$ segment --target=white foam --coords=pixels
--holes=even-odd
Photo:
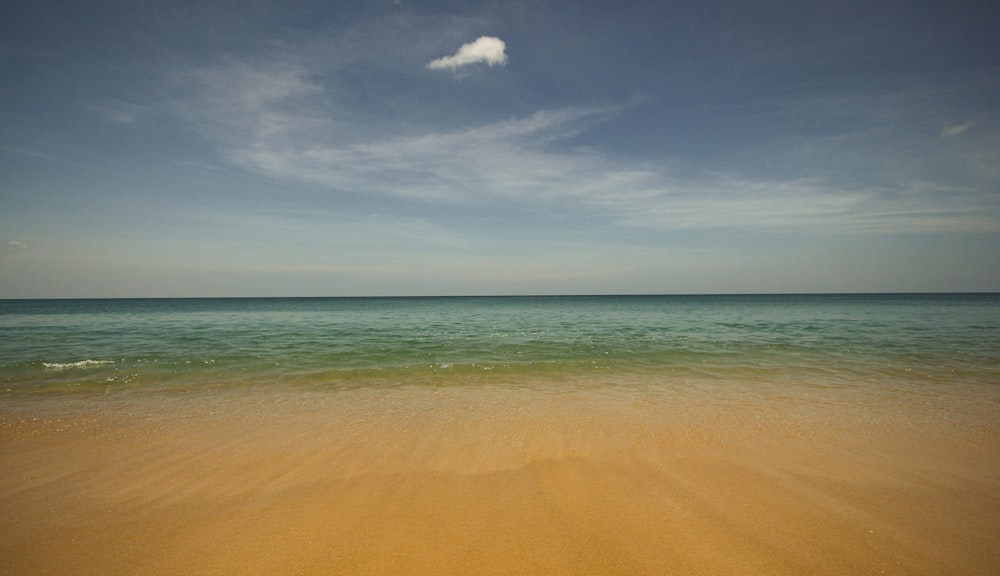
[[[43,365],[46,369],[59,370],[78,368],[83,368],[109,364],[113,364],[114,360],[94,360],[89,359],[81,361],[68,363],[43,363]]]

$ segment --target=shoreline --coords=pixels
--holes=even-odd
[[[502,387],[408,387],[327,392],[244,389],[4,399],[0,406],[0,526],[7,536],[0,545],[0,567],[7,573],[89,574],[390,573],[713,574],[988,573],[1000,564],[1000,430],[994,398],[977,407],[934,409],[928,397],[836,405],[798,397],[680,398],[597,388],[554,393]]]

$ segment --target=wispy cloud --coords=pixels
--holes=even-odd
[[[944,126],[938,135],[942,138],[949,138],[957,136],[965,132],[972,126],[972,122],[964,122],[966,123],[948,125]]]
[[[433,60],[427,64],[428,68],[434,70],[442,69],[451,70],[477,63],[485,63],[491,66],[503,66],[507,63],[506,46],[504,41],[495,37],[483,36],[472,42],[462,45],[455,54]]]
[[[244,62],[228,60],[214,67],[190,71],[183,76],[193,95],[177,103],[177,109],[217,146],[223,158],[236,166],[273,179],[325,189],[332,205],[338,194],[405,199],[429,207],[447,205],[465,210],[500,203],[513,212],[585,215],[613,227],[676,230],[738,228],[767,230],[819,228],[836,234],[915,232],[996,229],[995,207],[982,206],[982,196],[951,191],[932,183],[886,182],[864,188],[823,178],[754,179],[706,169],[679,174],[670,168],[670,160],[656,162],[625,159],[576,144],[575,138],[593,127],[614,120],[622,106],[566,106],[453,130],[373,127],[355,119],[352,107],[339,103],[321,74],[296,61]]]
[[[143,107],[136,104],[119,100],[110,100],[97,104],[93,105],[92,108],[98,115],[110,123],[119,124],[131,124],[135,122],[142,111]]]
[[[325,116],[312,115],[306,106],[311,98],[322,92],[322,88],[309,77],[309,73],[303,66],[280,61],[260,64],[227,61],[215,66],[184,71],[177,76],[181,83],[194,90],[192,97],[178,100],[174,105],[181,114],[191,120],[198,129],[217,142],[224,143],[242,140],[245,145],[262,138],[275,137],[293,131],[300,133],[311,125],[328,121]]]
[[[183,77],[193,90],[192,97],[177,102],[176,109],[217,146],[227,161],[268,177],[314,184],[335,191],[436,201],[464,202],[477,197],[512,197],[547,194],[566,169],[576,169],[574,158],[543,150],[548,146],[570,139],[592,125],[606,120],[616,112],[615,107],[567,107],[451,131],[373,131],[370,127],[352,120],[352,110],[336,106],[303,66],[281,63],[250,64],[227,62],[216,67],[187,72]]]
[[[0,254],[11,254],[25,250],[28,248],[28,244],[25,242],[13,239],[8,239],[0,247]]]
[[[673,190],[630,206],[612,203],[609,208],[617,211],[620,224],[647,228],[677,230],[726,230],[809,231],[811,235],[870,235],[957,232],[999,232],[1000,224],[992,215],[994,211],[974,191],[948,188],[932,182],[910,182],[897,187],[840,188],[815,180],[772,181],[742,180],[724,176],[713,179],[701,179],[672,185]]]

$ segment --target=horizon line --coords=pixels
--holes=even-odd
[[[337,295],[235,296],[85,296],[0,298],[0,302],[27,301],[115,300],[194,300],[227,299],[237,300],[266,299],[422,299],[471,298],[561,298],[644,297],[724,297],[747,296],[863,296],[974,295],[1000,295],[1000,291],[969,290],[971,291],[858,291],[826,292],[761,292],[649,293],[545,293],[493,294],[429,294]]]

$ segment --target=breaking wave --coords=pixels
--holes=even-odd
[[[81,361],[66,363],[42,363],[44,368],[52,370],[61,370],[79,368],[85,368],[109,364],[113,364],[114,360],[96,360],[89,359]]]

